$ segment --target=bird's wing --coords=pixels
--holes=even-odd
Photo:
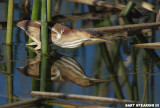
[[[29,28],[28,26],[27,33],[35,42],[40,42],[40,28],[33,27],[30,26]]]

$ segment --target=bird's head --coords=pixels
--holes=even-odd
[[[41,27],[41,22],[39,21],[34,21],[24,20],[19,22],[18,21],[17,26],[24,30],[26,30],[30,27],[39,28]]]
[[[30,21],[28,20],[24,20],[19,22],[18,21],[17,26],[24,30],[26,30],[29,25]]]

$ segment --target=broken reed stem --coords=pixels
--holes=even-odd
[[[129,104],[130,103],[135,103],[135,101],[127,100],[123,100],[111,98],[102,97],[94,96],[81,95],[71,94],[58,93],[48,92],[33,91],[30,93],[32,96],[47,98],[51,99],[49,98],[54,98],[69,99],[79,100],[88,101],[93,101],[100,102],[115,103],[123,104],[127,103]]]
[[[34,104],[38,103],[36,104],[40,103],[40,101],[44,100],[41,98],[30,98],[32,99],[27,99],[20,101],[12,103],[11,103],[4,105],[0,106],[0,108],[11,108],[15,107],[13,108],[22,107],[26,105],[28,106],[29,105]]]
[[[62,0],[56,0],[54,7],[54,13],[58,13],[60,11]]]
[[[121,11],[120,16],[127,16],[135,6],[135,2],[134,4],[133,2],[129,1],[124,9]]]
[[[6,43],[7,45],[11,45],[12,44],[13,32],[13,23],[14,9],[14,0],[9,0],[8,3],[8,13],[7,24],[7,28],[6,39]]]
[[[43,102],[43,105],[47,105],[58,106],[65,106],[65,108],[109,108],[102,105],[91,105],[81,104],[73,103],[65,102],[61,102],[53,100],[47,100],[47,102]]]
[[[129,0],[132,2],[139,5],[145,9],[156,13],[159,11],[155,10],[155,7],[152,5],[144,1],[138,0]]]
[[[112,26],[106,27],[92,28],[84,29],[87,30],[91,31],[101,34],[109,32],[117,32],[124,31],[137,30],[142,29],[155,28],[160,26],[160,23],[143,23],[141,24],[134,24],[126,25]]]
[[[90,0],[67,0],[70,1],[78,3],[81,3],[94,6],[100,6],[108,8],[115,8],[121,10],[126,7],[123,5],[117,4],[111,5],[107,3],[104,1]]]
[[[12,76],[12,73],[8,73],[6,72],[0,71],[0,74],[9,75],[7,76]]]
[[[33,59],[18,59],[20,60],[16,59],[18,60],[6,60],[0,61],[0,63],[10,62],[23,61],[28,61]]]
[[[135,47],[144,48],[156,49],[160,49],[160,42],[156,42],[154,43],[148,43],[136,44],[134,45]]]

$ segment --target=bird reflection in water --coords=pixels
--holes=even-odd
[[[50,79],[54,82],[65,82],[69,81],[78,85],[83,86],[90,86],[99,83],[108,82],[108,80],[103,80],[92,78],[87,77],[83,69],[79,63],[73,59],[72,58],[60,55],[58,55],[59,56],[56,60],[52,60],[54,61],[51,67],[51,77]],[[41,60],[41,54],[39,53],[37,53],[37,56],[33,59],[30,60],[27,65],[20,67],[17,68],[18,71],[28,76],[38,79],[40,78],[40,72],[39,68]],[[56,56],[57,58],[57,54]],[[53,58],[55,58],[54,56]]]

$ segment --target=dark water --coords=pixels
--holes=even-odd
[[[84,46],[79,48],[70,50],[60,49],[55,52],[48,60],[50,68],[55,66],[63,71],[59,73],[52,70],[52,74],[51,77],[47,78],[46,86],[45,90],[47,91],[63,93],[70,94],[77,94],[115,98],[121,99],[134,100],[141,103],[145,103],[160,104],[159,99],[160,101],[160,76],[159,72],[160,68],[159,54],[160,50],[156,49],[148,49],[136,48],[131,45],[139,41],[141,42],[145,40],[158,42],[160,40],[159,35],[160,30],[153,30],[149,36],[150,37],[144,37],[140,34],[128,36],[124,38],[117,38],[113,40],[116,44],[107,44],[103,43],[101,44]],[[39,73],[42,68],[41,56],[37,57],[35,52],[31,51],[29,55],[29,48],[25,47],[25,43],[27,42],[27,35],[20,29],[15,25],[13,31],[13,46],[6,46],[5,43],[7,11],[7,2],[0,2],[0,10],[1,16],[0,20],[2,27],[0,30],[0,85],[0,105],[15,102],[20,100],[27,99],[32,97],[29,93],[32,91],[39,91],[41,86],[42,78]],[[118,15],[113,14],[102,18],[101,20],[87,20],[89,19],[81,20],[67,21],[64,23],[72,28],[96,27],[112,25],[116,25],[120,24]],[[68,100],[55,100],[54,108],[67,107],[68,103],[75,106],[86,105],[95,105],[115,107],[122,106],[118,104],[103,103],[82,101]],[[79,80],[78,82],[84,81],[83,77],[86,77],[86,75],[90,78],[94,78],[104,80],[110,80],[109,82],[101,83],[86,87],[86,82],[77,84],[75,80]],[[21,15],[24,13],[20,0],[15,1],[14,23],[21,18],[26,19],[26,17]],[[72,14],[74,9],[74,4],[70,2],[63,1],[59,14]],[[69,70],[64,71],[66,67],[65,65],[69,66],[73,69],[76,65],[82,71],[81,76],[73,78],[74,77],[70,77],[78,71],[73,72]],[[80,13],[89,12],[88,6],[80,4],[77,11]],[[46,107],[50,107],[53,105],[47,104],[42,105]],[[57,83],[59,79],[65,81],[61,83]],[[133,19],[137,22],[139,22],[142,20]],[[63,75],[60,77],[56,77],[57,74]],[[34,57],[30,57],[33,53]],[[52,82],[53,78],[56,82]]]

